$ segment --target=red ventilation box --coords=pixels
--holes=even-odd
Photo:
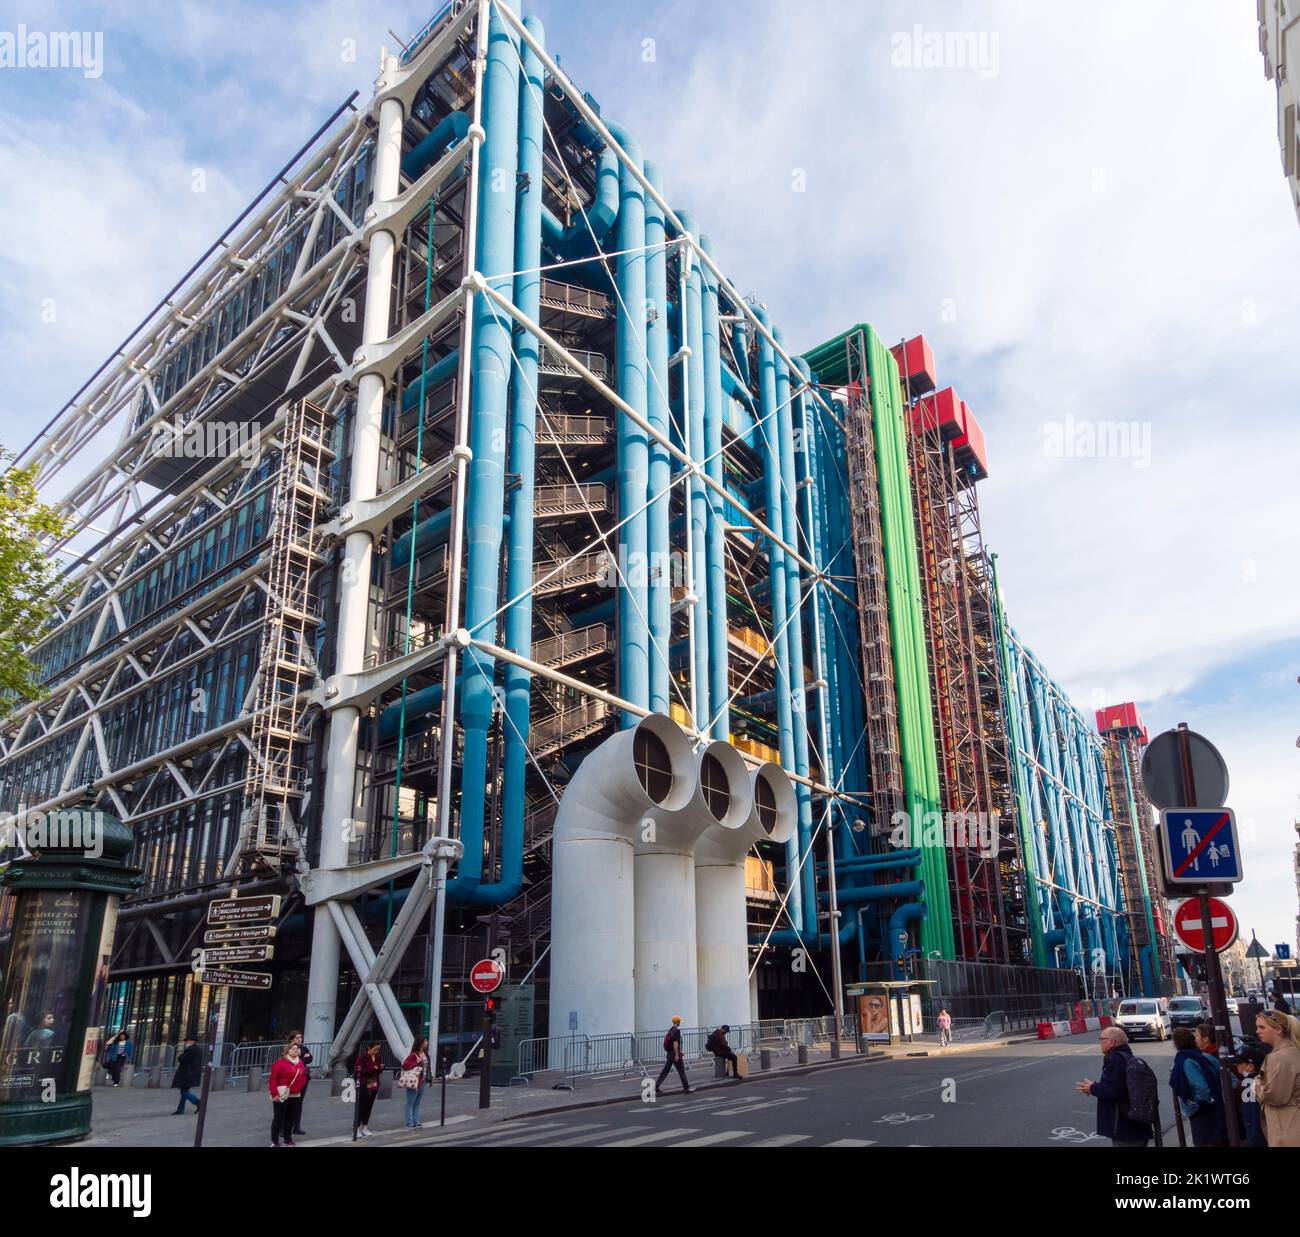
[[[938,428],[944,440],[948,442],[961,437],[965,434],[964,403],[957,395],[954,389],[950,387],[919,400],[910,413],[913,432],[918,433]]]
[[[982,481],[988,477],[986,446],[982,429],[965,401],[961,401],[961,423],[965,432],[953,440],[952,447],[958,463],[963,469],[967,477],[974,481]]]
[[[1137,706],[1133,701],[1097,709],[1096,716],[1097,731],[1103,735],[1109,732],[1136,732],[1145,743],[1147,731],[1141,719]]]
[[[937,385],[935,364],[931,348],[924,336],[917,336],[891,348],[891,353],[898,364],[903,389],[913,397],[934,391]]]

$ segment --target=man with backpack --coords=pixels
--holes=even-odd
[[[1114,1147],[1145,1147],[1154,1134],[1159,1143],[1157,1098],[1158,1094],[1155,1077],[1147,1064],[1133,1054],[1123,1029],[1111,1025],[1100,1032],[1100,1045],[1103,1056],[1103,1072],[1098,1081],[1086,1079],[1076,1085],[1080,1093],[1094,1096],[1098,1100],[1096,1130],[1099,1135],[1110,1138]]]
[[[737,1056],[728,1043],[727,1036],[730,1030],[729,1024],[724,1024],[712,1031],[706,1040],[705,1048],[717,1058],[730,1066],[731,1075],[736,1081],[741,1078]]]
[[[656,1096],[661,1092],[662,1085],[671,1070],[675,1067],[682,1083],[683,1091],[688,1094],[691,1090],[686,1074],[682,1057],[681,1016],[673,1015],[671,1028],[665,1035],[663,1043],[666,1055],[665,1064],[656,1082],[655,1089]]]

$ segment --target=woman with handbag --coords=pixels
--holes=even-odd
[[[307,1082],[307,1070],[300,1058],[300,1047],[295,1041],[286,1046],[283,1056],[274,1063],[270,1074],[269,1091],[274,1107],[271,1138],[271,1147],[293,1147],[292,1134],[300,1119],[303,1092]]]
[[[298,1109],[297,1120],[292,1129],[292,1135],[297,1136],[305,1136],[306,1132],[301,1128],[301,1117],[310,1080],[310,1068],[314,1059],[312,1052],[305,1046],[303,1031],[295,1031],[290,1035],[289,1042],[298,1044],[300,1051],[300,1058],[306,1070],[306,1079]]]
[[[376,1101],[384,1068],[381,1058],[382,1044],[374,1041],[357,1059],[355,1073],[358,1091],[358,1135],[367,1139],[372,1136],[368,1128],[368,1123]]]
[[[1276,1011],[1259,1013],[1256,1020],[1256,1035],[1270,1050],[1264,1058],[1261,1074],[1255,1081],[1255,1095],[1259,1102],[1268,1147],[1300,1147],[1300,1020]]]
[[[420,1129],[420,1108],[425,1088],[429,1083],[428,1039],[420,1038],[403,1062],[401,1072],[398,1078],[398,1086],[406,1090],[405,1119],[407,1128]]]

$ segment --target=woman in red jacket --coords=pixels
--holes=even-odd
[[[406,1091],[405,1112],[406,1124],[408,1128],[418,1129],[422,1128],[420,1121],[420,1107],[429,1077],[429,1059],[427,1050],[428,1040],[422,1037],[414,1045],[412,1050],[403,1061],[399,1084]]]
[[[307,1069],[300,1057],[300,1047],[296,1041],[286,1045],[283,1056],[272,1065],[269,1083],[269,1092],[274,1105],[271,1139],[271,1147],[293,1147],[292,1134],[301,1118],[302,1096],[307,1084]]]
[[[367,1138],[372,1136],[368,1128],[368,1123],[376,1101],[384,1068],[381,1058],[382,1044],[374,1041],[357,1059],[355,1069],[358,1092],[358,1136]]]

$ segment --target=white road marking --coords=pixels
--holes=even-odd
[[[527,1127],[531,1132],[515,1136],[504,1130],[493,1131],[493,1136],[501,1141],[498,1145],[521,1145],[525,1143],[543,1141],[563,1135],[576,1134],[581,1131],[595,1132],[610,1129],[607,1122],[564,1126],[566,1125],[552,1126],[540,1131]]]
[[[608,1127],[602,1126],[574,1137],[563,1138],[543,1144],[548,1148],[556,1148],[579,1145],[599,1140],[603,1136],[602,1132]],[[628,1134],[649,1129],[650,1127],[638,1125],[631,1125],[627,1126],[618,1126],[616,1132],[622,1134]]]
[[[738,1115],[746,1115],[762,1110],[806,1101],[806,1097],[788,1097],[753,1103],[741,1107],[713,1110],[709,1115],[715,1116]]]
[[[875,1140],[871,1140],[848,1138],[843,1138],[823,1145],[827,1147],[859,1147],[877,1145]]]
[[[605,1144],[608,1147],[638,1146],[656,1142],[660,1142],[697,1132],[694,1128],[687,1127],[667,1130],[638,1136],[628,1139],[624,1139]]]
[[[703,1136],[674,1144],[677,1147],[695,1147],[711,1145],[749,1136],[752,1131],[742,1130],[732,1130]]]
[[[814,1136],[803,1134],[782,1134],[751,1143],[749,1146],[759,1148],[779,1147],[807,1141]]]

